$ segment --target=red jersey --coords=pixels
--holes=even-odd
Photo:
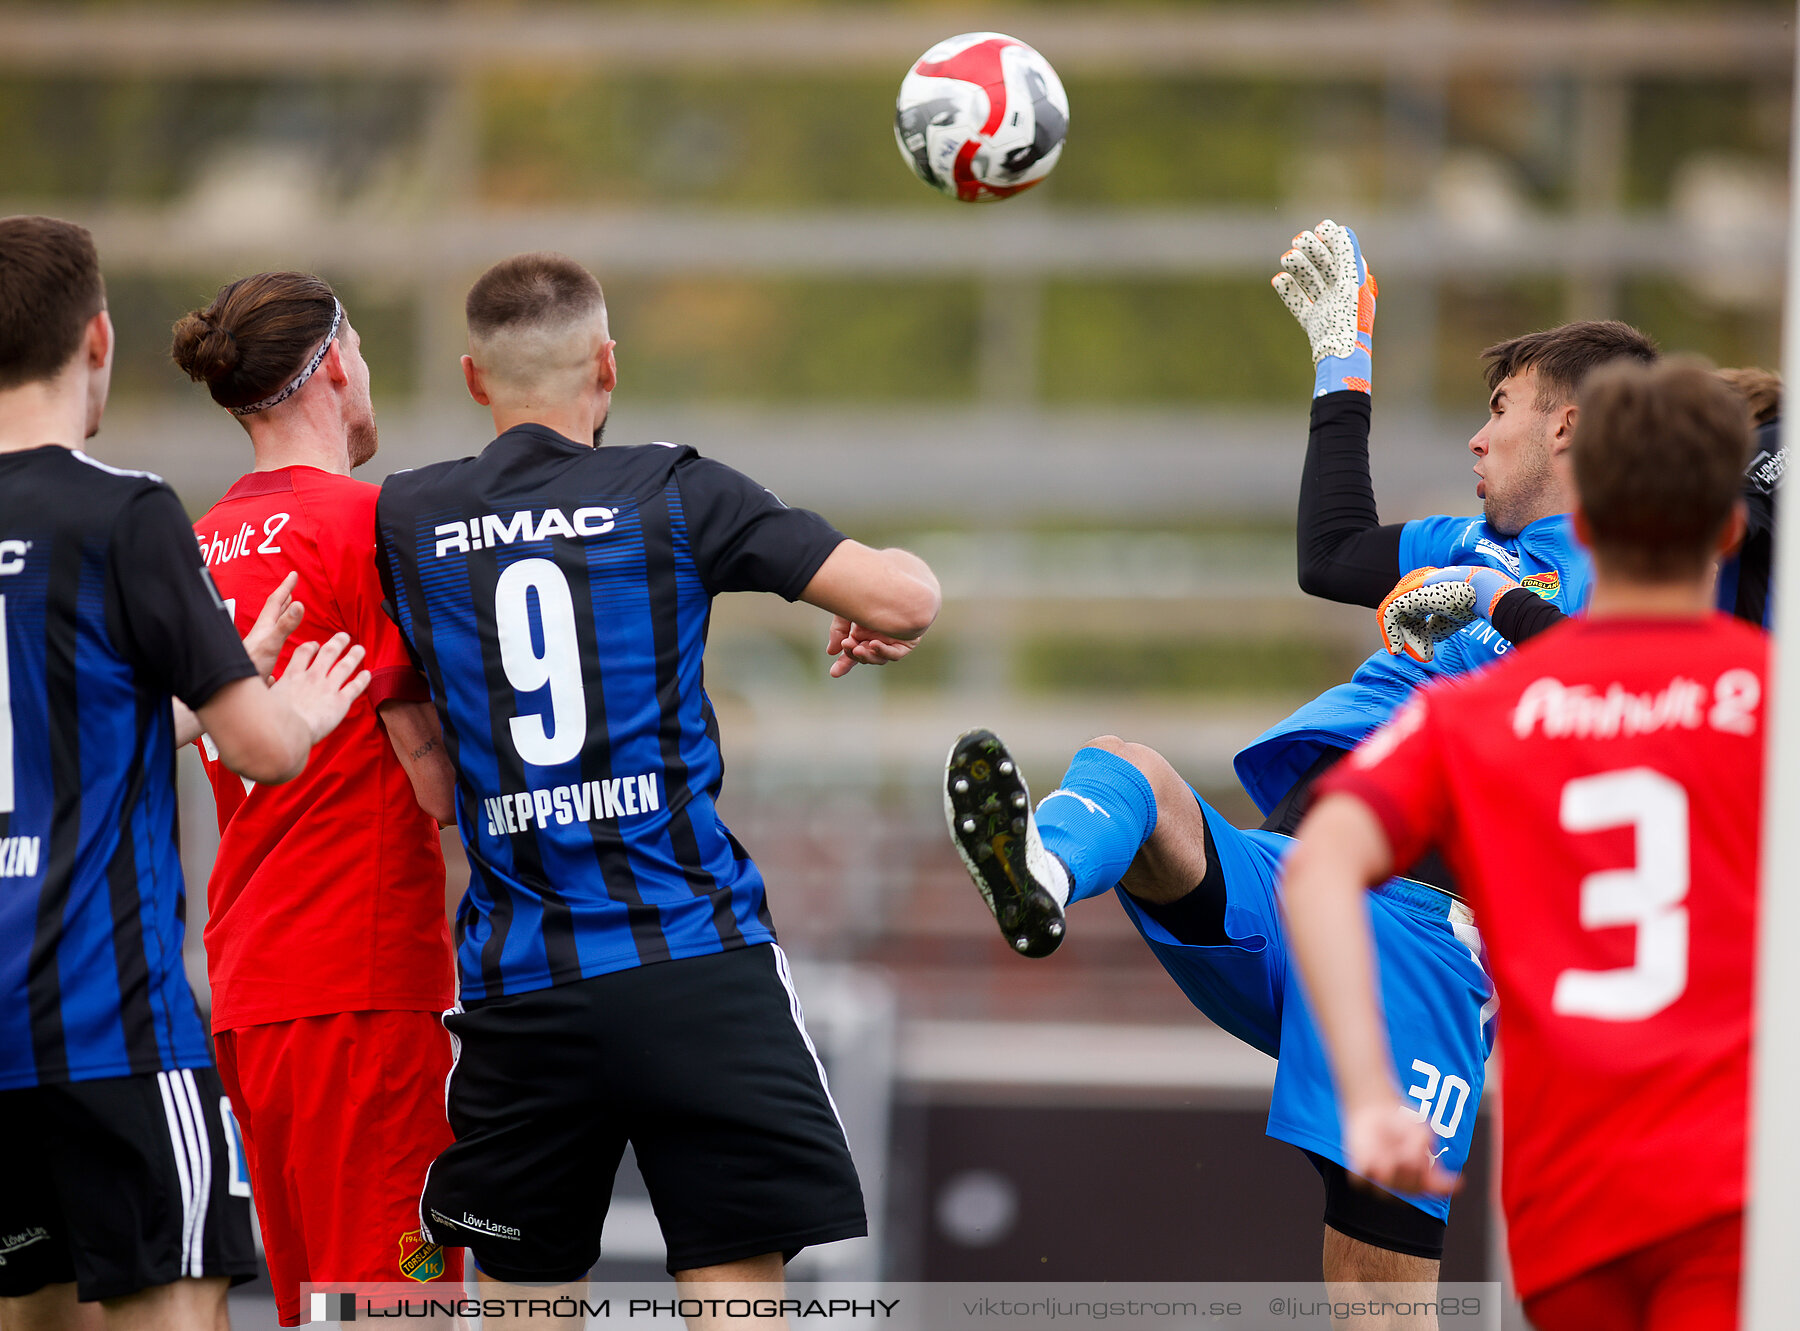
[[[1503,1103],[1503,1192],[1517,1286],[1523,1298],[1744,1205],[1768,644],[1762,631],[1721,615],[1697,620],[1571,620],[1483,673],[1427,688],[1320,784],[1361,798],[1379,818],[1401,864],[1434,843],[1443,851],[1475,913],[1500,1001]]]
[[[343,630],[364,647],[372,683],[336,730],[314,749],[301,776],[276,787],[249,784],[220,764],[208,740],[201,745],[217,802],[222,841],[208,887],[208,921],[205,932],[215,1031],[335,1013],[378,1010],[445,1010],[454,1000],[452,956],[444,909],[444,868],[435,820],[423,810],[376,714],[382,701],[430,699],[396,626],[387,618],[374,558],[376,486],[313,468],[298,466],[246,475],[195,525],[203,557],[241,632],[248,632],[267,596],[290,571],[297,570],[305,620],[282,653],[281,667],[299,641],[322,641]]]

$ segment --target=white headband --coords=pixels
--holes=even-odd
[[[278,392],[260,401],[244,406],[227,408],[235,415],[245,416],[265,410],[279,404],[298,391],[319,368],[337,334],[344,316],[342,304],[334,299],[334,316],[325,338],[311,358],[294,379]]]

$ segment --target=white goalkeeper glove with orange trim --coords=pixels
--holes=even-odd
[[[1488,566],[1464,566],[1416,569],[1404,576],[1377,608],[1383,643],[1389,655],[1405,654],[1419,663],[1432,661],[1436,646],[1479,618],[1488,619],[1502,596],[1521,585],[1509,576]]]
[[[1280,261],[1283,270],[1272,278],[1273,288],[1307,333],[1316,365],[1314,397],[1341,390],[1371,392],[1372,364],[1372,334],[1378,286],[1363,257],[1355,233],[1326,218],[1314,229],[1300,232]]]

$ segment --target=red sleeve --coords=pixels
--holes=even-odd
[[[329,524],[337,538],[320,551],[348,631],[365,649],[364,667],[372,674],[366,698],[375,707],[392,700],[429,702],[429,687],[415,665],[401,632],[383,609],[384,594],[376,565],[375,510],[379,487],[352,480],[342,482],[342,493],[330,495]]]
[[[1345,760],[1336,765],[1319,782],[1319,795],[1341,792],[1355,796],[1370,808],[1385,830],[1396,865],[1410,865],[1441,837],[1449,814],[1448,776],[1442,757],[1441,726],[1430,706],[1429,691],[1416,695]]]

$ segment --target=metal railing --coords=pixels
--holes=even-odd
[[[1082,11],[986,6],[949,15],[931,10],[853,9],[730,12],[611,7],[463,7],[183,8],[170,13],[38,8],[0,13],[0,67],[150,74],[360,73],[451,74],[510,68],[550,71],[726,70],[741,73],[894,70],[947,34],[947,25],[1010,31],[1040,47],[1065,73],[1266,74],[1294,80],[1404,77],[1410,80],[1470,71],[1512,76],[1785,73],[1791,64],[1792,38],[1780,9],[1660,13],[1460,12],[1437,6],[1399,5],[1384,9],[1294,6],[1192,11],[1101,6]]]

